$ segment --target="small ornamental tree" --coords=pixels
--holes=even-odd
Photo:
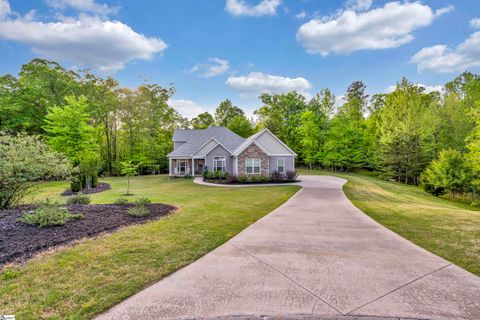
[[[130,183],[130,178],[136,174],[138,169],[138,165],[133,164],[131,161],[124,161],[120,163],[121,169],[121,174],[125,175],[127,178],[127,190],[126,195],[132,195],[129,193]]]
[[[469,164],[465,159],[462,153],[456,150],[449,149],[441,151],[438,159],[433,161],[427,168],[422,176],[422,183],[425,190],[436,195],[442,194],[444,192],[449,192],[453,198],[456,194],[468,192],[471,185],[472,171]]]
[[[95,188],[98,180],[98,169],[100,161],[99,155],[97,153],[90,151],[84,151],[79,158],[80,162],[80,166],[81,174],[85,177],[86,183],[86,189]]]
[[[77,171],[72,180],[71,187],[72,191],[77,192],[84,188],[88,189],[95,186],[97,181],[99,161],[99,148],[95,137],[96,129],[90,124],[91,118],[87,110],[87,100],[83,95],[77,99],[75,96],[66,96],[64,105],[51,107],[45,118],[46,124],[43,129],[47,132],[47,143],[56,151],[61,152],[67,155],[73,165],[77,167]]]
[[[24,197],[34,181],[50,180],[55,179],[64,179],[70,176],[71,168],[69,162],[62,154],[54,152],[37,137],[22,134],[15,136],[0,132],[0,208],[8,208],[18,204],[20,200]]]

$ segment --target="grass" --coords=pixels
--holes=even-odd
[[[300,170],[300,174],[326,174],[339,176],[348,180],[344,187],[344,191],[354,205],[378,222],[412,242],[454,263],[475,274],[480,276],[480,211],[462,202],[451,201],[447,199],[433,196],[425,192],[419,187],[384,181],[372,176],[361,174],[351,174],[330,173],[316,170],[312,171]]]
[[[104,311],[154,282],[199,258],[223,243],[291,197],[300,188],[296,186],[242,188],[220,188],[195,185],[190,179],[168,179],[164,176],[146,176],[131,179],[131,190],[134,196],[127,198],[131,201],[139,197],[147,197],[154,201],[178,206],[180,211],[169,217],[142,225],[126,227],[114,233],[83,241],[75,245],[62,248],[56,251],[36,256],[25,264],[9,266],[0,271],[0,314],[16,314],[18,319],[88,319]],[[112,185],[112,189],[105,192],[91,195],[93,203],[111,203],[125,194],[126,178],[112,178],[103,180]],[[39,185],[26,201],[31,202],[49,197],[65,202],[65,197],[57,196],[69,186],[63,182],[52,182]]]

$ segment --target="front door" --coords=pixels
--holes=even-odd
[[[204,172],[203,171],[204,165],[203,160],[201,160],[198,162],[198,166],[197,170],[198,170],[197,174],[200,175]]]

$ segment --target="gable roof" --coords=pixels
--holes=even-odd
[[[263,129],[263,130],[253,135],[248,138],[232,152],[232,155],[237,156],[244,150],[253,143],[254,143],[267,153],[269,155],[277,155],[279,154],[275,152],[271,152],[267,146],[262,144],[261,142],[257,140],[260,137],[265,133],[267,133],[272,137],[281,145],[292,155],[296,155],[296,153],[292,150],[269,130],[267,129]],[[286,154],[281,154],[284,155]]]
[[[196,151],[197,151],[213,139],[218,143],[228,150],[233,150],[243,143],[244,139],[227,128],[218,126],[219,127],[210,127],[206,129],[175,129],[173,137],[173,141],[185,141],[185,143],[178,147],[167,156],[180,156],[189,157],[194,155]]]

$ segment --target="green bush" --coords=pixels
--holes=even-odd
[[[70,186],[72,192],[80,192],[82,189],[82,180],[81,175],[77,173],[72,176]]]
[[[241,183],[249,183],[250,181],[250,180],[249,176],[242,174],[238,176],[238,181]]]
[[[81,219],[85,217],[81,214],[70,214],[66,208],[60,206],[59,202],[51,202],[48,200],[45,202],[32,213],[27,213],[17,220],[26,224],[35,225],[40,227],[53,226],[64,225],[68,221],[74,219]]]
[[[474,200],[473,202],[472,200],[471,206],[478,208],[480,208],[480,200]]]
[[[128,199],[124,198],[117,198],[114,203],[114,204],[119,205],[125,205],[130,203]]]
[[[139,206],[143,206],[151,204],[152,202],[149,198],[141,197],[137,199],[134,202],[135,204]]]
[[[421,177],[421,182],[423,187],[426,191],[436,195],[448,192],[453,198],[455,194],[463,194],[471,189],[472,181],[472,170],[469,164],[465,159],[463,154],[459,151],[450,149],[440,151],[438,159],[432,161],[423,173]]]
[[[95,188],[98,184],[98,172],[96,175],[95,173],[92,177],[92,188]]]
[[[146,206],[144,205],[137,205],[133,207],[128,209],[128,214],[132,216],[135,216],[140,217],[148,215],[150,212]]]
[[[75,195],[67,199],[67,204],[88,204],[91,202],[91,198],[89,196],[82,194],[78,194],[80,195]]]
[[[20,134],[14,136],[0,131],[0,208],[8,208],[18,204],[23,197],[28,193],[29,189],[34,181],[39,181],[70,178],[71,167],[67,159],[61,154],[53,152],[39,137]]]
[[[261,174],[263,175],[258,176],[257,179],[258,183],[266,183],[270,182],[269,176],[265,175]]]

